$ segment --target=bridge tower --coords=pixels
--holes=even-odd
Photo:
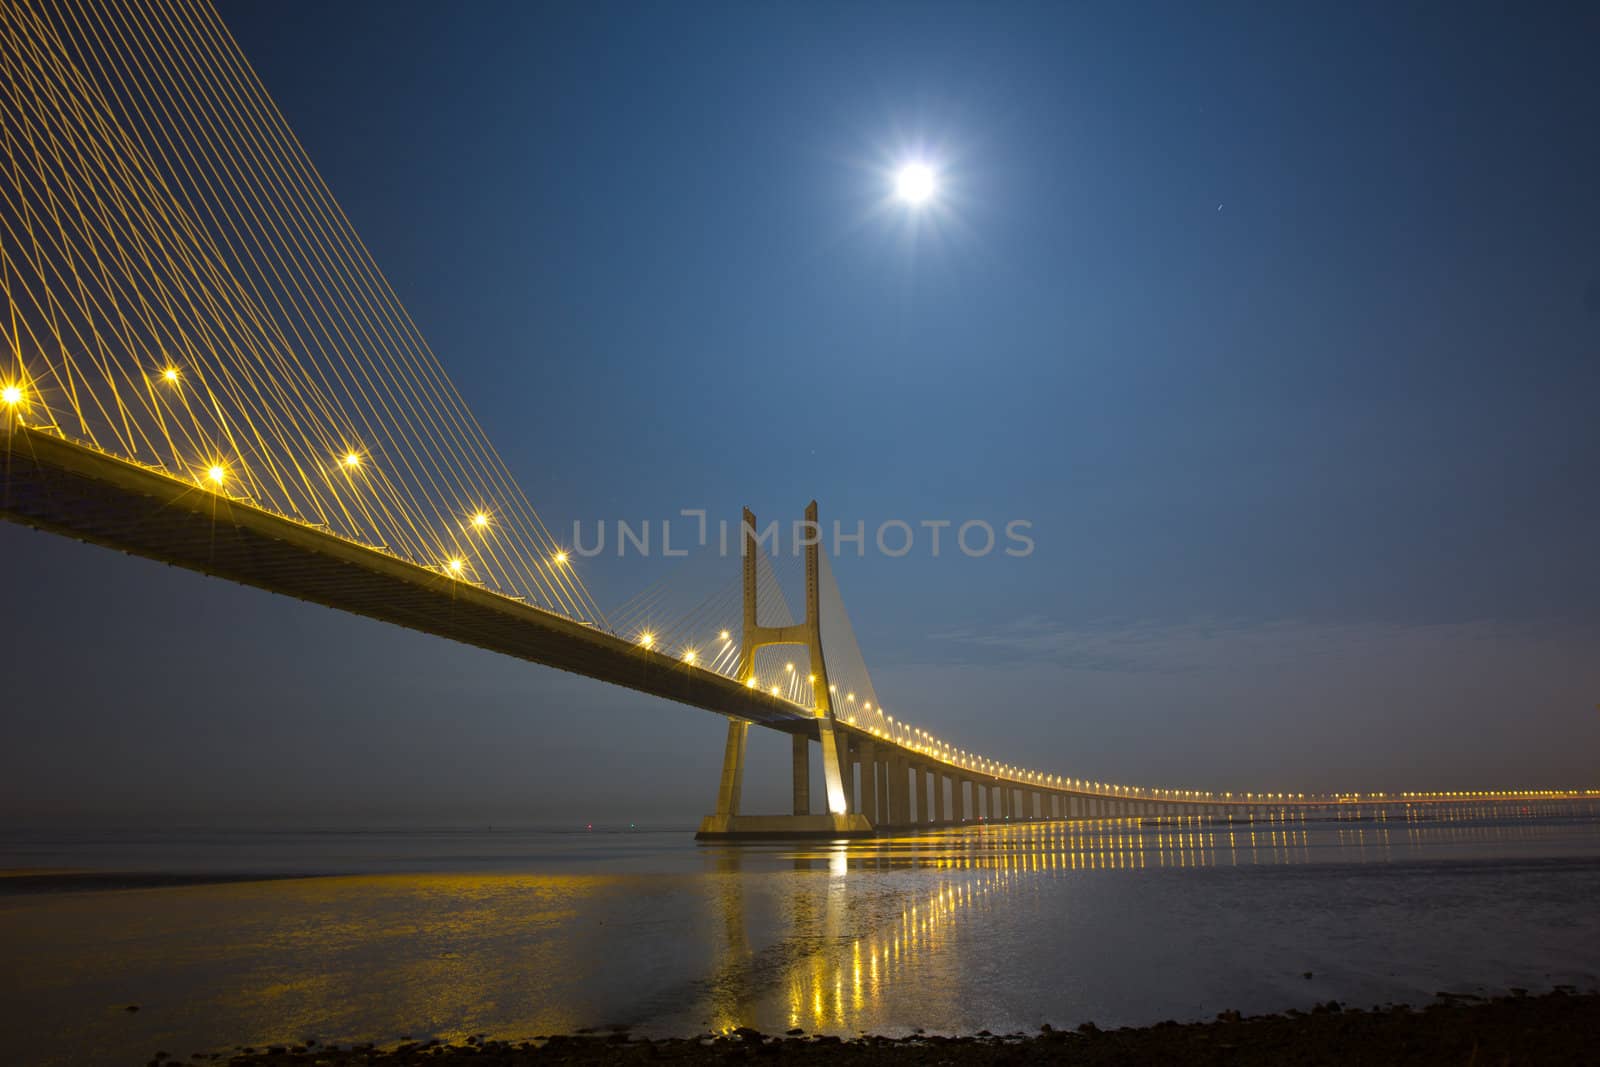
[[[801,622],[783,626],[763,626],[758,613],[756,516],[746,507],[742,515],[741,548],[743,607],[739,677],[746,680],[753,675],[756,650],[769,645],[801,645],[807,647],[817,738],[820,743],[827,813],[813,816],[809,811],[809,733],[794,735],[795,811],[789,816],[752,816],[739,813],[749,720],[734,719],[729,722],[716,813],[705,818],[697,837],[847,836],[872,833],[872,825],[865,815],[850,812],[849,791],[844,782],[821,635],[818,508],[815,499],[805,509],[805,615]]]

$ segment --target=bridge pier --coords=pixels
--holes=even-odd
[[[797,735],[792,737],[793,815],[810,815],[809,792],[810,779],[809,762],[809,739],[803,736]]]
[[[856,788],[854,769],[850,753],[850,740],[844,732],[835,730],[834,737],[838,764],[843,790],[843,803],[846,814],[855,813],[858,809],[855,798]]]
[[[900,761],[891,748],[886,753],[880,766],[883,786],[880,802],[883,818],[881,826],[890,827],[897,825],[898,820],[902,817],[901,812],[902,803],[897,793],[895,782],[895,773]]]
[[[948,822],[945,793],[946,789],[946,776],[941,772],[936,771],[933,776],[934,796],[934,812],[936,824],[945,826]]]
[[[877,783],[878,766],[874,743],[862,740],[858,745],[857,760],[860,772],[860,797],[858,811],[865,815],[875,826],[882,825],[883,821],[878,810],[877,801],[878,794]]]
[[[747,720],[729,720],[722,771],[719,786],[716,811],[717,817],[729,819],[738,815],[742,791],[742,777],[749,729],[750,724]]]
[[[888,763],[888,791],[889,799],[888,826],[901,827],[909,824],[909,791],[907,785],[907,768],[903,759],[897,752],[892,752]]]

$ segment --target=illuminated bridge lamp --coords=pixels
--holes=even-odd
[[[453,577],[460,577],[464,571],[465,565],[465,560],[460,557],[454,557],[446,561],[445,566],[446,571]]]
[[[683,658],[686,663],[692,664],[696,661],[697,653],[694,649],[684,651]]]
[[[0,402],[9,408],[14,408],[23,404],[27,394],[19,384],[9,383],[0,388]]]
[[[731,640],[731,636],[728,630],[725,629],[719,632],[719,638],[725,642]]]
[[[655,640],[654,635],[649,632],[643,632],[639,638],[639,642],[644,648],[649,649],[653,647]]]
[[[770,694],[776,697],[779,693],[779,686],[775,684],[770,687]]]
[[[361,455],[358,451],[350,450],[340,460],[342,466],[349,470],[355,470],[361,467],[363,460]]]
[[[569,554],[564,550],[558,550],[553,557],[553,562],[557,565],[565,565],[569,559]]]
[[[180,374],[179,369],[173,366],[168,366],[162,370],[161,375],[162,381],[170,385],[175,385],[179,382]]]
[[[220,486],[226,482],[228,476],[228,472],[226,466],[220,463],[214,463],[206,470],[206,478],[215,485]]]
[[[470,521],[473,528],[481,530],[487,528],[490,524],[490,515],[484,511],[478,511],[472,515]]]

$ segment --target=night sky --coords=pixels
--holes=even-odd
[[[575,521],[667,519],[684,507],[791,520],[815,496],[827,521],[1031,521],[1032,556],[845,556],[835,567],[883,701],[957,744],[1045,770],[1124,783],[1226,789],[1593,787],[1600,740],[1600,408],[1600,9],[1592,5],[1167,5],[261,4],[224,4],[227,21],[528,495],[563,540]],[[6,524],[6,742],[0,746],[0,819],[111,822],[689,823],[713,804],[723,720],[593,682]],[[785,810],[787,739],[756,732],[747,809]],[[658,576],[657,564],[601,557],[580,566],[603,606]],[[918,213],[889,200],[894,168],[916,157],[940,171],[938,204]]]

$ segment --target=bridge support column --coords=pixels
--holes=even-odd
[[[935,818],[933,792],[937,787],[937,776],[931,767],[922,767],[920,777],[918,805],[920,810],[920,822],[925,825],[933,825]]]
[[[717,800],[716,813],[718,817],[731,818],[738,815],[742,792],[742,778],[750,722],[743,720],[729,720],[723,765]]]
[[[900,822],[902,826],[911,826],[915,824],[916,811],[914,802],[915,792],[914,780],[915,769],[907,760],[903,759],[899,762],[895,777],[897,792],[899,794],[901,815]]]
[[[877,787],[878,765],[874,743],[862,740],[858,745],[857,759],[860,772],[860,798],[858,810],[866,816],[876,826],[882,826],[883,820],[877,806],[878,792]]]
[[[793,815],[806,815],[810,814],[809,791],[810,780],[809,761],[809,739],[803,736],[797,735],[792,738]]]
[[[856,780],[854,762],[850,753],[851,743],[849,737],[841,731],[835,731],[839,767],[844,793],[845,810],[847,814],[856,813],[860,810],[856,798]]]
[[[890,825],[900,826],[910,824],[910,790],[906,786],[906,761],[897,754],[890,757]]]
[[[900,815],[900,802],[895,793],[894,782],[894,772],[898,762],[891,749],[885,753],[880,762],[880,790],[879,803],[884,826],[895,826]]]
[[[968,822],[967,805],[965,791],[966,781],[958,776],[951,778],[952,820],[958,824],[964,824]]]
[[[934,807],[935,823],[943,825],[949,822],[945,796],[946,788],[946,775],[936,770],[933,776],[934,798]]]
[[[999,784],[995,783],[988,788],[988,817],[990,821],[1001,821],[1003,817],[1000,800],[1001,790]]]

